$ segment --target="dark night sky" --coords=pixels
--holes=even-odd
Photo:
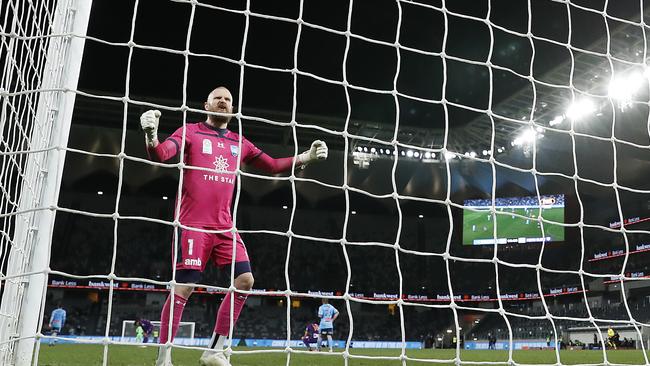
[[[183,93],[184,56],[176,54],[135,48],[131,68],[130,92],[133,97],[144,99],[157,97],[181,100]],[[184,50],[191,11],[191,5],[168,1],[142,0],[137,11],[134,42],[139,45]],[[194,53],[240,59],[246,17],[240,14],[197,6],[191,33],[189,50]],[[247,63],[284,69],[292,69],[298,24],[251,16],[245,58]],[[392,90],[397,63],[395,48],[352,38],[346,66],[349,83],[359,86]],[[90,40],[86,45],[86,53],[79,89],[124,95],[128,47],[106,45]],[[298,46],[298,70],[335,80],[342,81],[346,37],[304,26]],[[293,81],[292,74],[268,71],[245,67],[243,107],[291,112]],[[443,63],[441,58],[402,50],[397,90],[421,98],[441,100],[442,95]],[[402,19],[399,42],[404,46],[431,52],[441,52],[445,28],[443,12],[402,2]],[[240,65],[205,56],[189,56],[187,93],[191,104],[201,101],[214,86],[223,84],[230,87],[237,96],[239,85]],[[391,43],[395,41],[398,18],[397,2],[388,0],[353,1],[351,28],[353,34]],[[485,108],[489,91],[488,68],[448,59],[446,99],[472,107]],[[489,51],[490,37],[487,24],[449,14],[446,54],[485,63]],[[135,1],[94,0],[88,35],[108,41],[124,43],[129,40]],[[344,118],[347,110],[344,88],[299,75],[297,112]],[[567,5],[558,2],[540,0],[531,2],[531,34],[567,43],[568,34]],[[493,28],[494,40],[491,62],[523,74],[529,74],[532,48],[528,39]],[[389,123],[394,123],[394,102],[390,96],[351,90],[353,118]],[[328,1],[304,1],[303,20],[339,31],[345,31],[349,2],[340,0]],[[517,32],[527,32],[527,1],[491,1],[490,19],[492,23]],[[603,17],[571,6],[572,44],[585,47],[604,35]],[[402,99],[403,107],[412,111],[401,120],[401,124],[438,128],[444,118],[441,107]],[[533,43],[536,51],[533,76],[538,76],[570,57],[566,48],[537,40]],[[256,0],[251,2],[251,11],[262,14],[297,19],[300,1],[273,2]],[[527,85],[528,81],[510,73],[494,69],[494,100],[498,102]],[[445,4],[451,12],[483,18],[487,17],[488,1],[450,1]],[[634,19],[639,15],[638,1],[616,0],[607,10],[610,15]],[[452,107],[450,119],[454,125],[465,124],[476,114]],[[214,1],[209,4],[235,10],[245,10],[245,1]],[[577,1],[576,4],[602,10],[605,1]],[[436,6],[442,5],[437,1],[421,1]]]
[[[188,106],[199,108],[208,93],[217,85],[229,86],[238,103],[240,65],[216,57],[240,60],[246,20],[245,15],[196,5],[189,41],[187,88]],[[93,40],[87,41],[79,89],[93,93],[124,96],[129,48],[122,44],[129,41],[135,1],[94,0],[88,35],[121,45],[111,45]],[[439,100],[443,97],[442,81],[446,76],[446,100],[470,107],[486,109],[489,92],[489,68],[447,58],[445,74],[442,58],[402,49],[396,90],[419,98]],[[401,1],[400,45],[428,52],[441,52],[446,35],[445,53],[451,57],[480,62],[489,61],[491,37],[486,23],[448,13],[446,26],[443,12]],[[607,35],[607,27],[618,27],[622,23],[582,9],[577,6],[548,0],[530,1],[530,30],[533,35],[587,49]],[[129,86],[131,99],[147,102],[166,100],[170,107],[180,107],[183,91],[184,55],[160,50],[149,50],[136,47],[133,52]],[[138,7],[133,40],[138,46],[161,47],[181,52],[185,50],[191,11],[190,4],[157,0],[141,0]],[[296,23],[250,16],[244,60],[250,64],[287,70],[294,68],[293,56],[298,28]],[[349,83],[361,87],[392,90],[397,65],[396,48],[352,37],[345,67]],[[298,70],[329,79],[342,81],[346,36],[303,25],[298,45]],[[293,77],[290,73],[264,70],[246,66],[244,80],[243,113],[254,114],[259,110],[270,110],[287,115],[292,111]],[[390,43],[395,41],[399,14],[397,3],[391,0],[356,0],[352,6],[351,32],[356,35]],[[297,113],[344,120],[348,109],[343,87],[301,75],[297,79]],[[526,33],[529,26],[528,1],[477,1],[445,1],[448,12],[486,19],[488,12],[491,23],[515,32]],[[533,47],[528,39],[492,27],[494,42],[489,62],[525,75],[530,73]],[[611,143],[578,138],[577,159],[581,176],[608,183],[612,181],[614,172]],[[348,88],[353,119],[377,122],[389,130],[395,123],[395,102],[392,96]],[[567,135],[547,133],[545,145],[539,147],[537,167],[540,171],[573,174],[573,157],[567,154],[572,144]],[[349,1],[303,1],[303,21],[341,32],[346,30]],[[473,198],[488,195],[492,180],[490,164],[469,162],[452,170],[454,188]],[[444,128],[445,116],[441,105],[415,101],[400,97],[400,125],[436,129]],[[446,193],[444,164],[405,166],[404,186],[415,186],[441,195]],[[540,40],[534,40],[533,78],[539,79],[552,68],[570,59],[567,47]],[[639,172],[646,171],[645,153],[619,146],[619,182],[642,190],[648,183],[639,183]],[[493,68],[493,96],[495,104],[530,84],[527,79]],[[300,1],[275,2],[252,0],[251,12],[294,20],[298,17]],[[639,2],[631,0],[609,1],[608,15],[639,22]],[[371,191],[373,180],[389,184],[390,163],[373,165],[372,174],[357,172],[360,188]],[[529,194],[534,194],[532,175],[520,180],[512,169],[507,178],[497,182],[504,191],[527,187]],[[456,107],[448,107],[450,129],[466,124],[480,114]],[[162,132],[167,134],[178,127],[180,114],[164,114]],[[211,5],[239,11],[245,9],[245,1],[211,1]],[[511,153],[504,163],[530,169],[531,157],[519,160]],[[574,4],[602,11],[606,1],[580,0]],[[549,193],[574,190],[572,181],[560,185],[549,182]],[[121,103],[114,103],[115,124],[109,127],[122,128]],[[259,144],[282,144],[271,132],[266,140],[254,139]],[[329,167],[342,179],[341,162],[327,161]],[[627,112],[626,118],[639,121],[644,112]],[[135,120],[128,125],[134,135],[141,132]],[[564,147],[560,150],[547,143],[552,139]],[[589,189],[594,196],[599,196],[598,187],[592,185]],[[140,144],[127,152],[143,153]],[[611,136],[611,122],[602,135]],[[439,1],[421,2],[440,7]],[[110,143],[118,149],[119,140]]]

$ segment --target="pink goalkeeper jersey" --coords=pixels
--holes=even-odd
[[[186,124],[184,156],[185,164],[196,167],[208,168],[212,171],[189,169],[183,169],[183,180],[179,221],[184,225],[217,229],[224,229],[232,227],[231,209],[230,211],[235,184],[235,177],[234,172],[237,167],[237,159],[241,158],[242,163],[248,163],[261,156],[263,152],[242,136],[241,152],[239,148],[239,135],[226,129],[213,128],[204,122]],[[161,161],[165,161],[177,155],[181,150],[183,131],[183,126],[174,132],[169,138],[155,148],[149,148],[149,154]]]

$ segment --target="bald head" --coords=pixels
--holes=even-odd
[[[220,113],[227,113],[231,114],[233,111],[233,101],[232,95],[226,87],[221,86],[216,88],[209,94],[205,103],[204,107],[207,112]],[[207,122],[215,127],[221,128],[225,128],[232,117],[225,115],[221,115],[209,114]]]

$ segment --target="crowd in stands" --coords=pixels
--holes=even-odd
[[[475,293],[496,297],[498,286],[502,293],[538,292],[537,273],[533,268],[523,274],[507,266],[499,266],[500,276],[497,284],[493,263],[446,262],[439,256],[425,256],[396,252],[394,248],[366,244],[375,242],[393,245],[397,239],[399,222],[393,217],[360,212],[350,216],[345,239],[356,244],[342,246],[337,243],[266,233],[241,233],[250,254],[256,289],[287,290],[286,271],[292,291],[345,291],[348,278],[347,260],[350,266],[350,293],[399,293],[401,277],[403,292],[422,295],[449,294],[449,277],[454,293]],[[165,281],[171,280],[172,226],[138,220],[116,220],[109,218],[97,218],[78,214],[58,213],[54,235],[51,264],[51,269],[75,275],[107,275],[113,270],[117,276],[143,278]],[[106,291],[89,294],[81,290],[66,290],[63,301],[67,306],[69,320],[66,326],[68,334],[104,334],[106,328],[108,295]],[[236,330],[235,337],[284,339],[287,335],[286,304],[278,306],[274,299],[262,301],[258,306],[247,305]],[[399,309],[390,309],[385,305],[352,307],[354,321],[353,338],[361,340],[401,340]],[[300,209],[296,213],[291,231],[299,235],[317,238],[340,239],[343,232],[343,216],[332,217],[314,209]],[[109,332],[114,335],[120,333],[123,320],[140,317],[158,320],[163,300],[145,302],[143,294],[121,295],[114,296]],[[241,205],[238,228],[245,230],[269,230],[285,233],[288,229],[290,211],[277,207],[262,207]],[[405,338],[419,340],[454,326],[452,311],[437,314],[405,306]],[[408,249],[441,253],[446,249],[447,232],[432,233],[414,217],[404,217],[399,240]],[[196,322],[196,336],[210,336],[219,300],[218,295],[194,296],[188,304],[183,320]],[[168,220],[174,200],[152,202],[152,198],[131,198],[120,214]],[[551,328],[549,321],[510,316],[509,321],[515,338],[544,338]],[[508,337],[507,326],[499,315],[489,314],[469,331],[467,338],[487,339],[488,332],[501,340]],[[291,337],[298,338],[307,323],[315,321],[316,304],[304,299],[300,308],[291,309]],[[106,196],[88,194],[77,201],[64,202],[63,206],[84,210],[92,205],[94,212],[112,213],[115,203]],[[549,308],[552,316],[587,317],[585,307],[576,305],[574,296],[565,301],[553,302]],[[577,285],[580,277],[571,274],[542,273],[541,284],[545,294],[550,288]],[[602,319],[628,319],[626,308],[619,301],[612,304],[590,307],[593,316]],[[529,302],[504,302],[508,311],[530,316],[545,315],[544,309]],[[340,300],[337,306],[342,312],[337,329],[337,338],[347,338],[350,328],[345,303]],[[650,306],[644,301],[628,301],[635,320],[648,320]],[[210,268],[202,278],[207,284],[227,286],[227,276]],[[513,262],[530,260],[530,252],[500,254]],[[557,320],[557,328],[587,324],[576,320]],[[615,265],[610,261],[599,261],[591,264],[607,271]],[[452,254],[469,256],[472,249],[458,245]],[[644,267],[641,261],[632,261],[627,265]]]

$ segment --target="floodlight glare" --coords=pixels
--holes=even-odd
[[[549,121],[549,125],[552,126],[558,125],[559,124],[563,122],[565,118],[564,119],[564,116],[557,115],[559,116],[555,116],[553,120]]]
[[[565,116],[573,120],[577,120],[581,119],[589,114],[594,112],[596,109],[596,107],[592,101],[588,99],[580,99],[571,104],[567,110]]]
[[[444,153],[445,158],[446,160],[450,160],[454,158],[455,156],[456,155],[452,152],[447,151],[447,152]]]
[[[536,132],[532,129],[528,128],[519,136],[513,141],[513,145],[519,146],[530,143],[534,140],[536,136]]]
[[[475,158],[477,155],[477,153],[473,151],[472,150],[469,154],[470,157]]]
[[[363,150],[364,149],[360,146],[358,146],[357,149],[358,152],[362,152]]]
[[[488,155],[488,151],[487,150],[483,150],[482,153],[483,156],[487,156]]]
[[[370,150],[371,153],[375,153],[376,151],[376,150],[373,146]]]
[[[414,153],[414,157],[417,158],[419,158],[420,154],[419,152],[415,151]]]
[[[424,157],[427,159],[431,158],[431,153],[429,152],[425,152]]]
[[[412,158],[414,154],[412,150],[408,150],[406,153],[406,156],[410,158],[411,156]]]
[[[614,99],[624,104],[628,104],[632,99],[633,95],[642,87],[643,77],[639,72],[633,72],[629,74],[617,77],[611,81],[609,88],[609,94],[610,98]]]

